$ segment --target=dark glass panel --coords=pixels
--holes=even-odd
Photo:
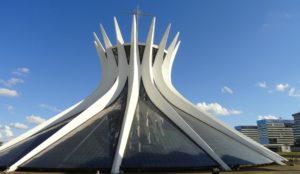
[[[66,124],[70,121],[68,120],[63,121],[65,122],[58,123],[58,124],[40,132],[32,136],[12,147],[0,152],[0,168],[5,169],[6,169],[11,165],[20,159],[25,155],[35,148],[56,132]]]
[[[140,63],[142,63],[144,53],[145,47],[145,45],[138,45],[139,55],[140,59]]]
[[[211,158],[182,132],[150,101],[143,87],[141,87],[140,96],[127,145],[121,168],[124,170],[160,170],[167,169],[165,170],[179,169],[208,168],[214,166],[218,166]]]
[[[116,63],[118,66],[118,52],[117,47],[113,48],[112,47],[112,51],[115,58]]]
[[[167,54],[164,52],[163,58],[164,60]]]
[[[258,164],[271,163],[272,161],[253,150],[242,144],[236,141],[230,137],[223,133],[208,125],[196,118],[174,107],[176,110],[183,118],[198,134],[221,158],[222,160],[230,166],[243,165],[249,165]]]
[[[124,47],[126,55],[128,65],[130,61],[130,55],[131,49],[130,51],[131,47],[130,45],[125,45]]]
[[[269,138],[269,144],[277,144],[278,142],[277,143],[277,138]]]
[[[153,65],[157,54],[158,50],[157,48],[153,48],[152,59],[152,65]]]
[[[51,128],[61,124],[65,124],[64,125],[68,123],[72,120],[77,116],[83,112],[84,110],[80,112],[78,112],[78,113],[71,116],[67,118],[61,120],[56,123],[54,121],[53,125],[51,124],[46,127],[39,132],[42,132],[46,130],[51,129]],[[39,133],[38,131],[37,135]]]
[[[32,159],[20,167],[20,171],[40,170],[45,171],[84,171],[109,170],[111,167],[117,144],[120,130],[122,123],[123,115],[125,111],[127,95],[127,86],[126,86],[118,99],[112,104],[83,124],[64,137]]]

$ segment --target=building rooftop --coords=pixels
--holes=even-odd
[[[240,126],[235,126],[235,129],[257,129],[257,126],[255,125],[238,125]]]
[[[257,124],[261,124],[274,123],[289,123],[293,124],[294,122],[294,120],[280,119],[262,119],[264,120],[259,120],[258,119]]]
[[[300,116],[300,112],[298,112],[293,114],[291,115],[293,116]]]

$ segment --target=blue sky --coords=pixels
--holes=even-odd
[[[181,32],[180,39],[182,43],[174,64],[173,75],[173,83],[180,92],[200,108],[213,113],[222,120],[232,126],[243,124],[255,124],[258,117],[279,117],[291,119],[291,114],[300,111],[300,68],[300,1],[263,1],[259,0],[237,1],[200,1],[196,0],[184,1],[166,0],[162,1],[112,0],[91,0],[87,1],[55,0],[47,1],[31,0],[25,1],[3,0],[0,4],[0,139],[4,141],[25,131],[85,97],[95,88],[101,79],[100,64],[93,43],[92,32],[99,32],[99,22],[104,25],[110,37],[114,42],[113,16],[117,17],[125,39],[129,41],[131,22],[131,17],[127,14],[139,4],[141,9],[146,13],[151,13],[157,17],[155,42],[158,43],[168,23],[172,23],[172,37],[177,31]],[[142,17],[139,22],[139,40],[144,43],[150,22],[150,17]]]

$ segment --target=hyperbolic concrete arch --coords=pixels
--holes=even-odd
[[[102,81],[94,92],[88,97],[31,130],[0,147],[0,168],[9,172],[20,170],[50,170],[54,171],[75,170],[109,170],[113,173],[119,173],[121,167],[124,170],[130,169],[167,170],[182,168],[187,169],[219,167],[225,170],[230,170],[233,165],[254,165],[272,163],[282,164],[285,159],[222,123],[214,117],[201,112],[197,107],[187,100],[176,90],[171,81],[171,74],[173,62],[180,44],[178,32],[169,46],[166,50],[166,45],[170,29],[169,25],[158,47],[153,43],[155,24],[155,18],[153,18],[149,31],[146,44],[139,44],[136,17],[133,16],[131,36],[131,42],[125,44],[116,18],[114,20],[117,45],[113,46],[102,25],[100,27],[104,42],[105,49],[94,32],[95,45],[102,67]],[[87,151],[95,148],[93,158],[83,155],[84,160],[79,158],[76,163],[71,161],[73,154],[80,155],[79,151],[86,148]],[[66,143],[73,153],[67,154],[62,163],[54,160],[65,150],[59,144]],[[97,133],[98,127],[102,134],[107,134],[109,140],[101,143]],[[108,155],[114,157],[106,164],[101,165],[101,160]],[[152,163],[157,157],[166,161],[159,164]],[[188,161],[176,163],[179,159],[194,159],[194,164]],[[133,160],[139,160],[139,166],[132,166]],[[119,117],[123,122],[119,125],[115,120]],[[110,155],[100,149],[109,149]],[[98,124],[94,125],[93,120],[97,120]],[[132,145],[136,145],[137,149],[132,149]],[[81,139],[77,137],[87,136]],[[93,144],[99,144],[94,148]],[[102,130],[111,130],[106,132]]]

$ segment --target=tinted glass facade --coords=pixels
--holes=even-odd
[[[248,165],[264,163],[272,163],[271,160],[261,155],[257,152],[251,149],[245,145],[240,143],[223,133],[208,125],[196,118],[174,107],[177,111],[183,118],[200,136],[221,158],[226,164],[230,166],[243,165]],[[243,156],[241,158],[241,154],[248,154]]]
[[[68,120],[65,121],[49,128],[40,132],[39,133],[32,136],[10,148],[1,152],[0,153],[0,168],[3,170],[7,169],[8,167],[17,161],[22,157],[28,153],[44,141],[70,121]]]
[[[124,45],[125,54],[126,54],[127,62],[129,65],[130,59],[130,52],[131,46],[129,45]],[[145,50],[145,45],[138,45],[138,49],[140,60],[141,63],[143,59],[143,55]],[[118,49],[119,48],[116,47],[112,48],[112,51],[115,58],[116,63],[118,64]],[[157,48],[153,48],[152,53],[153,54],[152,57],[153,57],[152,62],[154,65],[155,58],[158,51],[158,49]],[[165,52],[164,55],[164,59],[166,55],[166,54]]]
[[[24,171],[28,170],[61,171],[85,171],[110,170],[115,152],[119,135],[123,117],[125,111],[127,95],[127,87],[126,87],[115,102],[108,107],[77,128],[41,153],[34,158],[22,165],[19,169]]]
[[[141,87],[139,100],[130,134],[124,157],[122,164],[122,170],[145,170],[149,169],[153,170],[174,169],[180,169],[207,168],[214,166],[219,166],[209,156],[173,124],[150,100],[143,87]]]

